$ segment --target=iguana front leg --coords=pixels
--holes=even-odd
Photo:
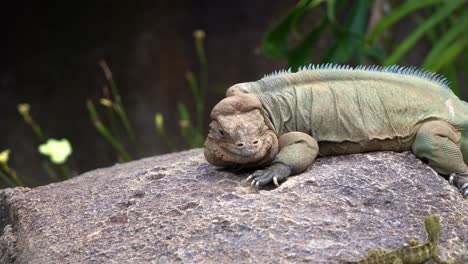
[[[305,133],[299,132],[290,132],[280,136],[278,140],[279,144],[279,152],[268,168],[262,170],[258,170],[248,177],[245,182],[256,188],[267,184],[273,181],[276,186],[279,186],[279,182],[286,180],[289,176],[303,172],[313,163],[318,153],[318,145],[315,139]]]

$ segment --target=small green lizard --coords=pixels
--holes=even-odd
[[[438,255],[439,238],[441,233],[439,219],[436,215],[425,216],[425,226],[427,238],[427,242],[421,243],[414,239],[408,241],[409,245],[392,251],[378,250],[373,250],[368,252],[363,259],[355,262],[349,261],[343,261],[346,263],[373,264],[421,264],[431,259],[438,263],[456,263],[454,260],[442,261]]]

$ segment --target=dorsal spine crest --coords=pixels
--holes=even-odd
[[[312,64],[300,66],[298,69],[298,72],[306,71],[323,70],[336,70],[359,71],[366,71],[379,72],[394,73],[404,75],[414,76],[426,79],[437,83],[449,89],[449,81],[442,75],[412,66],[408,67],[395,65],[388,66],[370,65],[359,65],[355,67],[348,65],[342,65],[330,63],[324,64]],[[263,79],[275,76],[279,76],[284,74],[288,74],[292,73],[291,68],[285,70],[278,70],[273,72],[269,74],[264,75]]]

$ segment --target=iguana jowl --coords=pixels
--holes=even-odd
[[[291,175],[305,171],[313,162],[317,156],[338,155],[382,150],[401,151],[411,150],[416,156],[424,160],[440,174],[451,175],[451,182],[458,187],[464,196],[468,196],[468,104],[460,99],[449,89],[446,79],[441,76],[414,68],[398,67],[359,66],[355,67],[327,64],[323,65],[303,67],[296,73],[281,71],[265,77],[261,80],[233,85],[227,90],[226,97],[214,107],[211,113],[210,131],[205,142],[205,158],[214,165],[225,167],[247,167],[262,168],[247,179],[257,188],[272,181],[277,185]]]

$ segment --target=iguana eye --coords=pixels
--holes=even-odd
[[[222,136],[224,136],[224,131],[221,129],[219,129],[219,134]]]

